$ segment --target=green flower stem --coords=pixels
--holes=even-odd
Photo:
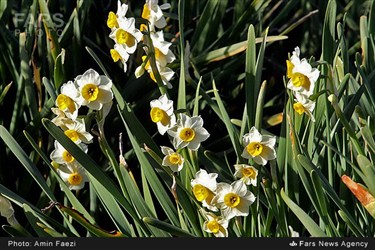
[[[155,53],[155,49],[152,42],[151,38],[148,31],[144,37],[144,40],[148,48],[148,53],[150,64],[151,67],[155,78],[157,82],[158,87],[161,94],[161,95],[166,94],[168,98],[169,100],[169,98],[166,87],[164,85],[161,77],[156,64]]]
[[[148,145],[144,145],[144,148],[147,153],[154,159],[171,178],[173,178],[173,173],[169,168],[162,165],[162,159],[150,148],[146,146]],[[195,202],[197,206],[199,206],[201,205],[187,188],[183,184],[178,176],[176,176],[175,180],[178,186]]]
[[[325,99],[325,109],[326,131],[325,129],[327,136],[326,134],[327,141],[330,145],[332,143],[330,134],[331,134],[330,118],[329,111],[329,103],[327,99]],[[327,162],[328,166],[328,179],[330,184],[333,185],[333,168],[331,159],[333,159],[332,150],[328,147],[326,148],[327,152],[328,160]],[[325,82],[325,88],[328,89],[332,89],[332,81],[331,83],[332,78],[330,74],[329,76]],[[330,73],[329,69],[328,72],[329,73]],[[326,94],[324,95],[327,95],[327,91]]]
[[[124,180],[122,177],[120,166],[114,154],[105,137],[103,127],[103,126],[98,125],[99,131],[99,135],[98,139],[102,150],[105,154],[113,167],[114,170],[123,194],[129,200],[131,199],[130,198],[125,185]],[[100,119],[101,118],[97,119],[97,123],[100,124]],[[131,176],[135,182],[133,175],[131,175]]]

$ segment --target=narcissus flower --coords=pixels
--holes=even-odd
[[[252,166],[251,166],[244,164],[237,164],[235,165],[234,165],[236,172],[235,170],[234,176],[239,178],[247,185],[251,185],[256,186],[257,184],[257,182],[258,170]]]
[[[268,161],[276,158],[276,152],[274,148],[276,143],[276,137],[267,135],[261,135],[258,130],[253,126],[248,133],[243,136],[243,141],[244,145],[246,145],[241,156],[247,159],[253,159],[257,164],[266,165]]]
[[[122,19],[117,20],[119,27],[115,29],[113,29],[109,35],[109,37],[113,39],[117,44],[121,45],[125,49],[128,54],[133,54],[137,48],[137,44],[142,40],[143,34],[136,28],[135,27],[135,19],[133,18],[126,18]]]
[[[160,29],[165,27],[167,23],[166,22],[165,18],[164,18],[162,10],[168,9],[171,5],[168,3],[162,4],[160,7],[158,4],[158,0],[146,0],[146,2],[144,5],[141,17],[149,21],[151,31],[153,31],[155,26]]]
[[[312,122],[315,122],[315,117],[314,119],[313,111],[315,107],[315,102],[310,100],[307,96],[300,94],[302,93],[297,92],[293,92],[293,93],[295,97],[295,103],[293,104],[293,108],[299,115],[303,115],[301,114],[306,113],[310,118]]]
[[[231,184],[225,183],[217,183],[217,193],[212,202],[214,204],[219,208],[224,218],[228,220],[234,217],[239,216],[248,216],[249,212],[250,205],[255,201],[255,197],[252,192],[249,191],[246,186],[242,180],[238,180]]]
[[[171,47],[172,43],[165,41],[164,38],[163,31],[160,31],[156,32],[152,32],[150,35],[154,47],[155,53],[155,59],[159,64],[162,67],[164,67],[169,63],[173,62],[176,58],[172,51],[170,49],[170,45]]]
[[[183,168],[184,160],[184,159],[181,154],[180,154],[176,152],[172,149],[168,147],[164,146],[161,146],[161,150],[162,152],[165,156],[162,161],[162,165],[164,166],[168,166],[173,172],[179,172]]]
[[[297,46],[290,59],[286,61],[287,63],[287,76],[289,80],[287,84],[287,88],[291,89],[293,91],[297,91],[304,95],[308,96],[312,95],[315,87],[315,84],[318,78],[320,73],[318,69],[314,68],[309,64],[305,58],[301,59],[299,58],[300,54],[300,50]]]
[[[128,71],[127,70],[127,62],[129,58],[129,54],[128,53],[124,47],[118,44],[115,44],[113,49],[110,50],[110,53],[112,58],[114,62],[121,61],[123,65],[124,72]]]
[[[156,64],[163,84],[163,85],[167,86],[167,88],[171,89],[172,87],[172,83],[171,85],[170,81],[173,77],[175,73],[173,70],[168,67],[161,67],[157,62]],[[150,75],[150,78],[155,82],[157,82],[151,67],[147,68],[146,69]]]
[[[115,13],[111,11],[109,12],[107,22],[107,26],[112,29],[117,28],[119,27],[117,19],[125,18],[128,8],[128,5],[126,4],[122,4],[120,0],[118,0],[118,3],[117,12]]]
[[[78,144],[82,142],[86,144],[92,143],[93,137],[90,133],[86,131],[86,129],[85,124],[83,119],[78,119],[73,122],[75,123],[69,123],[62,126],[65,135],[69,137],[72,141]]]
[[[61,111],[59,108],[53,107],[52,106],[51,110],[56,116],[50,121],[55,124],[57,126],[62,127],[60,126],[65,126],[67,124],[73,124],[74,122],[75,121],[71,119],[66,116],[65,112]]]
[[[229,221],[221,216],[218,216],[213,213],[209,212],[202,212],[204,213],[205,221],[203,224],[203,230],[209,233],[213,233],[215,237],[228,237],[228,232],[227,228],[229,223]]]
[[[200,169],[195,175],[195,179],[191,179],[191,184],[194,196],[198,201],[202,202],[202,206],[207,208],[213,211],[218,211],[218,208],[214,205],[213,205],[212,201],[215,195],[217,184],[216,180],[218,176],[218,174],[216,173],[212,173],[208,174],[206,170],[202,169]]]
[[[175,73],[175,72],[168,67],[167,66],[163,67],[156,60],[156,65],[162,81],[165,86],[170,89],[172,88],[170,81],[173,77]],[[136,68],[135,72],[135,76],[138,78],[143,75],[146,69],[149,74],[151,79],[156,83],[157,81],[149,60],[149,58],[146,63],[145,61],[147,58],[147,56],[142,56],[143,64]]]
[[[85,171],[82,167],[77,164],[73,164],[63,170],[59,168],[57,171],[62,179],[67,185],[70,190],[79,190],[83,188],[85,184],[85,182],[88,182],[88,178]]]
[[[176,124],[176,117],[174,113],[173,105],[173,101],[168,99],[168,98],[165,93],[157,99],[151,101],[150,104],[151,109],[150,112],[150,116],[152,121],[157,124],[157,126],[158,130],[161,135],[164,135],[166,131]]]
[[[60,88],[60,93],[57,97],[55,101],[55,105],[59,108],[58,109],[65,113],[66,117],[72,119],[72,120],[76,119],[76,118],[78,114],[78,110],[80,105],[76,102],[79,96],[79,92],[78,92],[76,87],[72,81],[63,84]]]
[[[72,154],[68,151],[67,151],[56,139],[54,143],[55,149],[51,152],[50,157],[51,159],[58,164],[67,164],[67,165],[76,163],[75,162],[75,159]],[[81,143],[77,145],[86,153],[87,153],[87,145]]]
[[[80,95],[78,101],[80,105],[86,106],[94,110],[100,110],[103,106],[103,104],[111,102],[113,98],[113,94],[111,89],[112,85],[112,81],[108,77],[104,75],[99,75],[94,69],[90,69],[83,73],[85,74],[80,75],[75,78],[75,82],[78,88]]]
[[[203,129],[203,120],[200,116],[196,116],[190,117],[184,114],[180,114],[180,119],[178,119],[176,125],[171,128],[167,132],[173,139],[173,146],[177,149],[187,147],[192,150],[197,150],[200,146],[201,142],[205,141],[210,135],[204,127]]]

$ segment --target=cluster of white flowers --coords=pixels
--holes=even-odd
[[[167,23],[161,10],[171,8],[169,4],[158,5],[158,0],[146,0],[141,17],[147,21],[147,25],[141,24],[139,30],[135,28],[134,18],[125,18],[128,6],[119,2],[117,13],[110,12],[107,24],[112,30],[110,36],[116,43],[115,50],[111,50],[111,55],[115,61],[121,59],[124,65],[130,56],[136,49],[138,43],[142,41],[145,54],[142,58],[142,64],[134,71],[137,78],[147,71],[153,81],[157,82],[152,65],[155,63],[164,85],[171,89],[170,80],[175,73],[167,66],[176,59],[170,48],[171,43],[164,40],[163,29]],[[258,181],[258,170],[253,166],[245,164],[236,164],[234,176],[236,180],[232,183],[216,182],[218,176],[215,172],[208,174],[205,169],[200,169],[191,181],[191,185],[194,196],[202,205],[201,211],[205,219],[202,229],[218,237],[225,237],[229,235],[227,229],[229,220],[237,216],[248,216],[250,205],[255,201],[255,197],[247,186],[251,185],[256,186]],[[175,113],[173,106],[173,101],[168,98],[167,94],[163,94],[158,98],[150,101],[150,115],[152,122],[156,123],[159,134],[168,136],[173,147],[161,146],[161,151],[164,155],[161,164],[176,174],[184,168],[185,158],[180,153],[183,147],[196,152],[200,147],[202,142],[208,139],[210,135],[203,126],[204,121],[201,116],[190,116],[184,113]],[[243,138],[244,149],[241,157],[252,160],[259,165],[266,165],[268,161],[276,158],[275,146],[277,137],[266,135],[261,135],[254,126]],[[124,56],[116,48],[120,48]],[[304,82],[301,87],[306,87]],[[293,63],[297,64],[294,58]]]
[[[110,50],[112,58],[115,62],[120,61],[122,62],[125,73],[127,70],[127,62],[131,54],[132,54],[137,50],[138,43],[143,42],[143,49],[146,55],[142,56],[142,63],[135,71],[135,76],[138,78],[143,75],[146,70],[149,74],[151,79],[155,82],[158,82],[155,76],[150,61],[152,56],[154,57],[156,66],[162,80],[163,84],[169,88],[172,88],[170,81],[174,75],[174,71],[168,67],[168,64],[174,61],[176,57],[170,49],[172,43],[165,41],[163,30],[155,30],[164,28],[167,24],[162,11],[171,7],[168,3],[158,6],[158,0],[146,0],[143,9],[141,17],[147,21],[148,25],[141,24],[139,30],[135,26],[135,18],[131,17],[127,18],[126,15],[128,8],[128,4],[121,4],[120,0],[118,0],[118,7],[116,13],[112,12],[109,13],[107,21],[107,25],[111,30],[109,37],[113,39],[115,43],[114,48]]]
[[[201,212],[206,220],[202,228],[207,232],[212,233],[217,237],[228,237],[227,227],[230,219],[237,216],[248,216],[249,212],[250,206],[255,200],[253,193],[249,190],[247,186],[257,186],[258,180],[258,170],[253,166],[246,164],[235,164],[234,167],[235,168],[234,177],[238,179],[231,183],[219,182],[218,184],[216,180],[219,174],[215,173],[209,173],[205,170],[201,169],[196,173],[195,178],[191,180],[191,186],[195,197],[202,205]],[[265,166],[268,161],[276,158],[275,143],[276,145],[276,137],[268,135],[261,135],[255,127],[251,127],[250,132],[243,136],[243,142],[245,147],[241,156],[246,159],[253,159],[255,163]],[[206,212],[203,208],[210,210]],[[214,214],[220,212],[220,215]]]
[[[231,185],[224,183],[217,183],[216,180],[219,174],[213,173],[208,174],[205,169],[200,169],[196,174],[195,179],[191,180],[191,184],[194,195],[198,201],[202,202],[202,206],[209,209],[213,212],[208,212],[201,208],[201,212],[205,219],[203,225],[203,229],[207,232],[212,233],[217,237],[227,237],[228,233],[227,229],[229,220],[235,216],[244,215],[248,214],[250,204],[256,199],[251,192],[247,190],[246,186],[251,184],[256,185],[257,171],[255,168],[245,165],[236,165],[236,171],[235,176],[241,179]],[[193,151],[197,151],[203,141],[208,139],[210,135],[203,126],[203,119],[199,116],[195,116],[191,117],[183,113],[177,114],[178,119],[174,113],[173,101],[168,99],[167,95],[163,94],[157,99],[150,101],[150,115],[151,119],[157,126],[158,132],[162,135],[168,134],[174,149],[165,146],[161,146],[161,150],[164,155],[161,165],[169,167],[175,174],[183,169],[184,162],[184,158],[179,152],[182,148],[187,148]],[[220,208],[223,215],[217,216],[214,212],[218,212]]]
[[[111,11],[108,16],[107,25],[111,30],[109,37],[114,40],[115,44],[113,48],[110,52],[112,59],[116,62],[121,60],[125,73],[127,70],[127,62],[131,54],[132,54],[136,51],[138,43],[142,40],[142,34],[139,29],[135,28],[135,18],[131,17],[129,18],[125,17],[128,10],[128,4],[121,4],[120,0],[118,0],[118,5],[117,12],[115,13]]]
[[[312,67],[305,58],[300,59],[300,51],[299,47],[296,47],[292,54],[291,59],[286,61],[287,65],[287,76],[289,80],[287,84],[288,89],[292,90],[294,97],[295,97],[293,107],[296,112],[301,116],[305,112],[310,118],[312,122],[316,121],[313,115],[313,111],[315,107],[315,102],[308,98],[314,93],[315,84],[319,76],[320,72],[318,69]]]
[[[85,106],[90,109],[95,110],[109,109],[112,103],[113,95],[111,88],[113,83],[109,78],[103,75],[99,75],[95,70],[91,69],[78,76],[73,80],[63,84],[60,88],[60,92],[55,101],[55,106],[51,109],[56,116],[51,121],[63,130],[65,135],[71,139],[76,144],[86,153],[88,149],[88,144],[93,143],[93,137],[87,130],[84,119],[78,116],[80,106]],[[50,155],[53,165],[61,177],[66,183],[71,190],[78,190],[83,188],[88,179],[84,169],[66,149],[55,139],[54,148]]]
[[[195,179],[191,180],[191,185],[194,196],[198,201],[202,203],[202,214],[206,220],[203,225],[203,229],[207,232],[212,233],[217,237],[228,237],[227,227],[229,220],[236,216],[247,216],[249,213],[249,207],[255,201],[255,196],[248,190],[247,185],[257,186],[258,171],[255,167],[245,164],[234,164],[235,171],[234,178],[239,179],[230,184],[222,182],[217,184],[216,179],[219,174],[213,173],[208,174],[205,169],[201,169],[195,174]],[[164,155],[162,165],[168,167],[175,173],[182,170],[184,163],[184,157],[178,152],[183,148],[187,148],[194,151],[198,150],[202,142],[208,139],[210,135],[203,126],[203,119],[199,116],[195,116],[191,117],[183,113],[174,114],[173,101],[168,99],[167,95],[163,94],[157,99],[150,101],[150,115],[151,119],[157,126],[158,132],[162,135],[168,134],[174,149],[165,146],[161,146],[161,150]],[[261,135],[255,127],[252,127],[249,133],[243,135],[243,142],[245,147],[241,156],[246,159],[253,159],[255,163],[262,165],[266,165],[268,161],[276,158],[275,146],[277,137],[268,135]],[[220,211],[221,215],[214,214]],[[204,208],[210,210],[208,213]]]
[[[171,168],[172,172],[178,172],[183,168],[184,158],[177,151],[185,147],[195,151],[199,149],[201,142],[205,141],[210,135],[204,127],[203,129],[203,119],[199,116],[195,116],[191,117],[182,113],[178,115],[178,120],[174,112],[173,101],[168,99],[167,95],[163,94],[157,99],[151,101],[150,104],[151,109],[150,114],[151,119],[157,126],[158,132],[162,135],[168,134],[175,151],[171,147],[161,146],[162,152],[165,156],[162,164]]]
[[[195,174],[195,178],[191,180],[191,184],[194,196],[201,203],[203,207],[211,211],[207,211],[201,208],[201,212],[205,219],[203,226],[203,228],[206,232],[211,233],[216,237],[228,237],[228,232],[227,228],[230,220],[237,216],[247,216],[249,213],[250,206],[255,200],[254,194],[248,190],[247,185],[254,184],[254,182],[256,186],[257,170],[250,166],[244,164],[242,165],[236,165],[237,172],[234,174],[242,179],[237,180],[230,184],[223,182],[217,182],[218,173],[209,173],[205,170],[201,169]],[[218,215],[215,213],[221,213]]]

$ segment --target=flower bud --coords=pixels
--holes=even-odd
[[[328,96],[328,99],[331,103],[336,101],[337,100],[335,95],[333,94],[332,94]]]
[[[143,66],[142,65],[138,67],[137,67],[135,71],[135,75],[137,79],[138,78],[142,76],[144,74],[145,70]]]

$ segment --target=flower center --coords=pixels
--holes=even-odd
[[[252,142],[246,147],[247,151],[250,155],[254,157],[260,155],[262,153],[263,149],[263,147],[261,143],[257,142]]]
[[[99,93],[99,89],[96,84],[88,83],[90,84],[86,84],[82,89],[81,93],[84,99],[88,101],[95,101],[98,97]]]
[[[287,77],[290,78],[291,78],[293,74],[292,70],[293,72],[294,65],[291,61],[287,60],[286,59],[287,69]]]
[[[143,24],[141,24],[140,27],[140,31],[143,32],[147,31],[147,25]]]
[[[110,49],[110,53],[112,58],[114,62],[117,62],[118,60],[122,59],[122,58],[118,52],[114,49]]]
[[[172,164],[176,165],[180,165],[182,163],[182,159],[180,155],[177,153],[173,153],[169,155],[169,160]]]
[[[242,171],[243,176],[244,176],[251,179],[255,179],[256,177],[256,173],[254,169],[250,168],[243,168]]]
[[[68,178],[67,179],[67,180],[71,186],[72,185],[77,186],[81,184],[83,178],[82,177],[79,173],[74,173],[70,174]]]
[[[151,15],[151,11],[147,4],[144,4],[142,13],[141,17],[145,19],[149,20]]]
[[[62,111],[68,109],[70,113],[72,113],[76,110],[74,101],[68,96],[67,96],[63,94],[59,94],[57,97],[56,101],[58,108]]]
[[[193,129],[189,128],[184,128],[180,131],[179,136],[182,141],[188,142],[192,141],[195,137],[195,131]]]
[[[205,200],[209,202],[211,201],[214,196],[213,192],[204,186],[199,184],[195,184],[197,185],[194,185],[193,190],[194,195],[198,201],[202,201]]]
[[[224,196],[224,201],[225,205],[227,205],[229,207],[234,208],[238,206],[240,202],[241,199],[237,194],[233,193],[229,193]]]
[[[66,150],[62,153],[62,157],[64,161],[68,163],[72,163],[74,161],[74,157],[67,151]]]
[[[169,117],[165,111],[157,107],[153,107],[150,112],[150,115],[151,119],[154,123],[161,122],[164,126],[168,125],[170,120]]]
[[[125,44],[129,47],[131,47],[135,45],[135,40],[134,36],[129,33],[126,31],[122,29],[118,29],[116,33],[116,39],[119,44]]]
[[[293,104],[293,109],[300,115],[302,115],[305,111],[305,107],[299,102],[297,102]]]
[[[74,142],[77,142],[75,141],[79,140],[79,133],[78,135],[77,131],[70,129],[65,131],[64,130],[64,134],[68,137]]]
[[[292,82],[293,85],[297,87],[303,87],[305,89],[309,90],[310,86],[310,81],[307,76],[306,76],[302,74],[297,72],[298,73],[293,73],[291,78]]]
[[[220,224],[215,220],[211,220],[213,221],[209,221],[207,224],[207,227],[211,232],[215,234],[215,233],[219,232],[220,228]]]
[[[108,27],[111,28],[111,29],[116,27],[117,29],[119,26],[117,21],[117,17],[115,13],[111,11],[110,11],[108,15],[107,24]]]

